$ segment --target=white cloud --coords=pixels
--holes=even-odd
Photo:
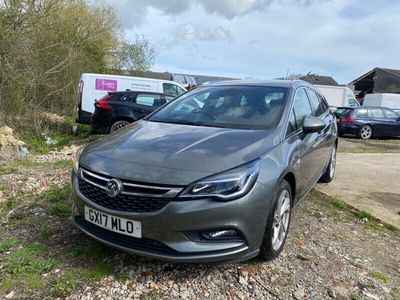
[[[215,27],[213,30],[201,29],[197,29],[194,25],[190,24],[185,24],[177,27],[177,40],[187,42],[199,40],[197,41],[231,41],[232,39],[230,31],[220,26]]]
[[[232,1],[214,0],[185,1],[183,6],[177,5],[161,9],[161,1],[146,1],[146,5],[141,8],[137,7],[138,1],[118,0],[118,4],[113,4],[120,19],[139,12],[145,6],[145,16],[139,16],[136,22],[142,17],[141,23],[135,23],[134,27],[125,25],[127,35],[144,34],[158,50],[158,56],[154,70],[161,71],[199,73],[237,77],[272,78],[284,76],[289,68],[289,73],[306,73],[310,71],[325,75],[330,75],[342,83],[347,83],[374,67],[400,68],[397,51],[400,47],[400,2],[388,0],[366,6],[363,0],[311,1],[307,0],[237,1],[231,6]],[[121,15],[117,9],[124,10]]]

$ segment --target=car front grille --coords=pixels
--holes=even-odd
[[[152,186],[147,186],[142,184],[138,184],[125,181],[122,183],[123,189],[120,194],[115,197],[108,196],[105,188],[108,181],[112,179],[112,178],[82,169],[78,178],[79,189],[82,194],[91,201],[101,206],[112,210],[128,212],[138,212],[136,213],[153,212],[158,211],[164,207],[180,192],[181,188],[162,187]]]

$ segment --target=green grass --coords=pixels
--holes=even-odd
[[[15,238],[12,238],[6,239],[0,236],[0,254],[4,252],[9,250],[11,248],[15,246],[19,243],[19,240]]]
[[[373,277],[384,282],[388,282],[390,278],[386,275],[378,271],[373,271],[369,274]]]
[[[368,219],[366,220],[370,221],[374,219],[373,216],[369,213],[365,211],[361,210],[356,210],[354,213],[355,216],[360,219]]]
[[[348,208],[348,204],[344,201],[340,199],[336,198],[331,198],[331,201],[330,201],[332,204],[334,206],[341,209],[345,209]]]
[[[4,183],[0,183],[0,191],[3,191],[9,189],[11,186],[8,184]]]
[[[49,225],[43,224],[39,229],[37,235],[40,239],[45,239],[52,235],[53,231],[53,229],[48,226]]]
[[[101,262],[90,268],[85,269],[83,268],[77,268],[75,267],[71,268],[60,277],[55,279],[52,283],[51,293],[55,296],[61,296],[73,293],[76,290],[80,288],[89,282],[93,281],[97,281],[104,277],[109,275],[114,272],[114,268],[111,266],[103,262]]]
[[[72,168],[73,166],[73,160],[69,159],[62,159],[60,160],[59,160],[54,163],[55,167],[60,168]]]
[[[56,204],[48,208],[48,214],[55,216],[63,217],[68,216],[71,214],[71,206],[70,204],[60,203],[58,204]]]
[[[77,140],[81,140],[89,137],[90,133],[90,126],[82,125],[78,125],[77,135],[74,135],[60,132],[59,130],[55,130],[51,133],[45,136],[37,135],[24,135],[20,138],[28,145],[28,149],[32,152],[36,154],[46,154],[53,150],[64,147],[64,146],[68,145]],[[57,142],[53,145],[48,145],[46,142],[46,136]]]
[[[111,256],[114,251],[114,250],[99,243],[93,241],[82,244],[74,245],[69,248],[68,253],[73,257],[80,257],[88,259],[88,258],[96,260],[102,260],[106,258]]]
[[[66,185],[62,187],[55,186],[51,186],[39,196],[42,198],[46,201],[51,203],[69,199],[71,191],[70,185]]]
[[[11,197],[2,202],[0,202],[0,217],[6,217],[9,212],[13,209],[17,207],[20,202],[20,199],[16,197]]]
[[[27,274],[42,274],[50,271],[57,265],[57,261],[53,259],[43,259],[38,256],[46,253],[47,249],[43,244],[35,243],[30,246],[18,249],[11,253],[6,264],[6,269],[9,273],[14,275]]]

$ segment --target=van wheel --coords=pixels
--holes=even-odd
[[[371,126],[369,125],[362,125],[359,131],[359,138],[366,140],[371,138],[372,137],[372,133],[373,131]]]
[[[110,133],[111,133],[124,127],[129,124],[131,124],[127,121],[126,121],[120,120],[122,121],[118,121],[114,123],[113,124],[110,128]]]
[[[325,172],[321,177],[319,180],[319,181],[324,183],[328,183],[332,181],[334,177],[336,169],[336,153],[337,151],[335,146],[332,151],[331,157],[327,168]]]
[[[274,203],[268,217],[267,224],[262,244],[260,248],[260,256],[269,260],[277,258],[283,249],[288,233],[290,223],[292,199],[291,188],[289,184],[286,180],[282,180],[276,192]]]

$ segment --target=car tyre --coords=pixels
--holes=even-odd
[[[282,180],[279,185],[276,192],[274,203],[268,217],[263,241],[260,250],[260,256],[265,259],[271,260],[277,258],[283,249],[289,229],[292,205],[292,197],[291,186],[286,180]]]
[[[328,183],[332,181],[334,177],[336,169],[336,154],[337,150],[335,146],[332,151],[331,157],[327,168],[325,172],[321,177],[319,181],[324,183]]]
[[[360,127],[359,134],[358,133],[359,138],[366,140],[371,138],[372,136],[373,131],[371,126],[369,125],[364,125]]]
[[[129,124],[130,124],[130,122],[122,120],[118,121],[116,121],[110,128],[110,133],[111,133],[124,127]]]

